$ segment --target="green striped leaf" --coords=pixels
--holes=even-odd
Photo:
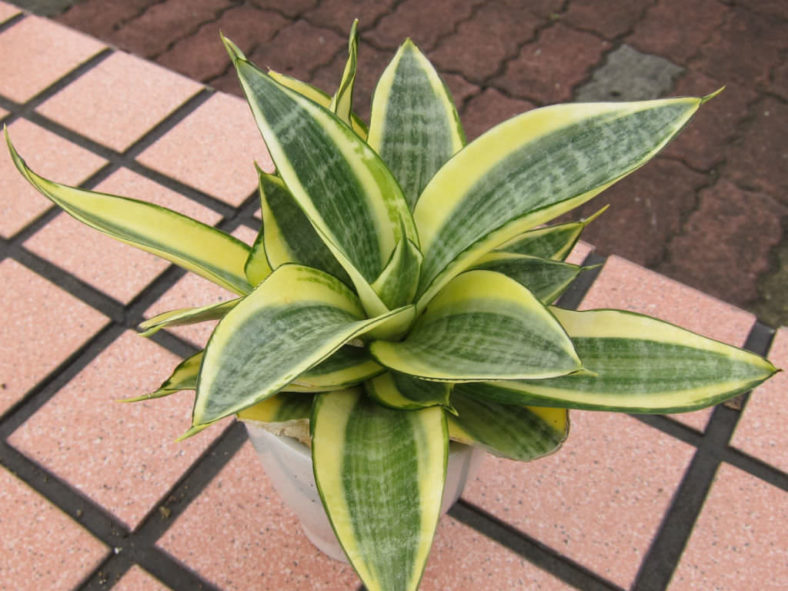
[[[345,343],[397,316],[398,311],[372,319],[366,319],[357,297],[337,279],[319,270],[297,265],[286,265],[279,268],[219,322],[206,347],[193,412],[193,425],[198,426],[212,422],[239,411],[275,394],[307,370],[329,357]]]
[[[256,286],[269,276],[272,271],[265,248],[265,238],[264,227],[261,227],[251,248],[244,267],[244,272],[247,279],[251,285]]]
[[[562,224],[531,230],[503,244],[497,251],[520,254],[561,261],[565,260],[576,244],[584,228],[607,210],[608,206],[606,205],[593,215],[581,221]]]
[[[416,231],[408,206],[396,181],[383,163],[370,147],[329,111],[300,95],[284,87],[237,54],[232,44],[225,40],[255,118],[280,176],[320,236],[351,278],[366,310],[371,315],[378,315],[388,310],[369,286],[383,270],[404,228],[408,239],[418,244]]]
[[[498,456],[521,461],[530,461],[554,452],[559,448],[568,435],[569,423],[568,410],[545,407],[522,407],[502,404],[492,401],[474,397],[475,384],[458,384],[454,390],[451,400],[456,410],[456,416],[448,416],[450,437],[465,444],[479,446]]]
[[[268,75],[282,85],[296,92],[318,104],[328,109],[331,105],[332,97],[323,91],[307,83],[281,73],[275,71],[269,70]],[[351,114],[352,128],[361,139],[365,140],[367,136],[367,128],[363,121],[354,113]]]
[[[164,328],[171,326],[176,326],[187,325],[207,321],[221,319],[242,300],[240,298],[232,300],[194,308],[188,308],[169,311],[162,313],[142,322],[138,327],[141,329],[140,336],[149,337]]]
[[[199,371],[203,356],[203,350],[199,352],[187,358],[176,367],[170,377],[162,383],[156,391],[142,396],[124,399],[120,402],[137,402],[150,399],[164,397],[176,392],[186,390],[196,390]]]
[[[380,78],[373,97],[368,143],[382,158],[401,185],[406,198],[412,210],[425,186],[446,161],[465,145],[465,136],[456,110],[449,92],[433,66],[412,41],[406,39]]]
[[[412,411],[391,410],[374,403],[356,389],[317,396],[312,417],[312,451],[316,483],[333,528],[350,562],[369,591],[407,591],[417,589],[429,552],[440,512],[448,452],[448,439],[443,411],[437,407]]]
[[[385,371],[383,367],[374,361],[366,349],[348,345],[339,349],[327,359],[303,373],[293,382],[285,387],[284,391],[301,392],[321,392],[338,390],[357,385]]]
[[[451,384],[447,382],[429,381],[405,374],[388,371],[364,383],[366,393],[378,403],[391,408],[411,410],[433,406],[442,406],[450,409]]]
[[[569,333],[585,367],[596,375],[575,375],[537,381],[493,382],[475,385],[474,395],[505,403],[641,413],[669,413],[689,411],[712,405],[751,389],[772,375],[777,370],[768,361],[756,355],[695,334],[662,321],[625,311],[601,310],[574,312],[554,308],[553,312]]]
[[[370,346],[371,353],[382,365],[400,372],[429,379],[456,381],[475,381],[495,379],[541,378],[562,375],[579,370],[581,366],[568,337],[561,326],[544,306],[525,288],[512,279],[491,271],[475,270],[462,274],[449,283],[431,303],[405,339],[399,342],[375,341]]]
[[[268,262],[274,269],[286,263],[298,263],[324,271],[349,284],[350,280],[343,268],[319,236],[281,179],[258,169],[264,234],[264,250]]]
[[[333,97],[329,106],[330,110],[336,114],[339,119],[350,125],[352,124],[351,118],[352,114],[352,100],[357,66],[358,46],[358,19],[354,19],[349,35],[348,46],[348,58],[339,87]]]
[[[217,229],[165,208],[138,200],[79,189],[50,181],[30,170],[14,148],[6,129],[6,139],[14,164],[21,174],[41,193],[77,220],[116,239],[161,257],[201,276],[239,295],[246,295],[252,288],[244,273],[244,267],[250,248],[239,240]]]
[[[409,240],[405,239],[399,241],[385,269],[371,286],[389,309],[409,304],[413,301],[418,285],[422,256],[417,247]]]
[[[470,144],[441,168],[424,190],[414,211],[424,257],[417,309],[421,310],[445,283],[484,254],[528,230],[586,202],[610,185],[641,166],[658,152],[686,123],[703,101],[694,97],[626,103],[600,103],[556,105],[530,111],[497,126]]]
[[[525,255],[500,252],[493,252],[484,256],[472,268],[498,272],[513,279],[530,290],[542,303],[551,303],[557,299],[580,273],[587,268],[572,264]]]

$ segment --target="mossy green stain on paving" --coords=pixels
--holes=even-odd
[[[425,292],[434,278],[453,260],[476,242],[514,219],[572,198],[616,179],[635,168],[659,145],[677,131],[675,123],[689,109],[685,103],[665,105],[628,114],[606,113],[559,129],[516,149],[505,157],[473,185],[457,203],[433,242],[425,253],[419,294]]]

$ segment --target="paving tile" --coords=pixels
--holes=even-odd
[[[731,441],[733,446],[771,465],[788,474],[788,434],[785,429],[785,425],[788,420],[788,407],[785,403],[785,394],[788,390],[788,374],[784,371],[755,389],[749,398]],[[782,328],[775,335],[768,357],[779,369],[788,370],[788,328]]]
[[[788,124],[788,107],[784,102],[772,97],[766,97],[751,108],[752,120],[747,122],[741,137],[729,145],[725,153],[726,157],[725,175],[743,187],[767,193],[776,198],[788,207],[788,169],[785,165],[788,156],[782,131]]]
[[[162,583],[139,566],[135,565],[111,588],[116,591],[170,591],[170,588]]]
[[[248,441],[160,539],[157,545],[224,591],[254,589],[306,589],[343,591],[358,587],[358,580],[349,565],[330,559],[315,549],[302,532],[297,518],[282,502],[270,484],[251,446]]]
[[[589,33],[577,31],[557,23],[540,32],[538,40],[522,46],[519,56],[507,63],[504,73],[493,80],[493,84],[507,91],[510,95],[525,99],[538,104],[565,102],[571,99],[573,87],[587,78],[592,68],[601,61],[603,55],[610,47],[610,43]]]
[[[521,44],[534,36],[536,28],[541,24],[541,19],[530,12],[526,3],[517,3],[500,0],[491,0],[481,5],[471,19],[461,22],[455,31],[441,40],[435,49],[429,53],[429,57],[440,71],[460,72],[469,80],[477,84],[483,82],[500,69],[502,62],[517,56]]]
[[[156,256],[120,242],[84,225],[65,213],[60,213],[57,217],[24,243],[25,247],[71,273],[124,304],[128,303],[164,270],[169,266],[168,262]],[[210,225],[215,224],[221,217],[218,213],[184,197],[179,194],[127,169],[118,170],[96,187],[95,191],[137,198],[169,208]]]
[[[9,442],[27,456],[46,467],[115,515],[131,528],[136,527],[155,504],[173,485],[221,431],[221,427],[215,427],[201,436],[178,442],[174,441],[190,426],[192,395],[186,392],[159,399],[132,404],[122,404],[117,400],[154,391],[169,375],[180,360],[153,342],[127,330],[8,438]]]
[[[77,3],[73,3],[66,11],[59,15],[53,17],[57,22],[84,32],[101,39],[108,39],[119,26],[140,15],[151,5],[156,4],[159,0],[84,0]]]
[[[448,516],[443,516],[439,524],[432,549],[420,587],[420,591],[465,591],[469,589],[491,589],[560,591],[574,589],[521,557],[467,526]]]
[[[407,0],[397,4],[395,11],[384,16],[367,37],[380,48],[395,49],[409,36],[423,51],[429,51],[436,46],[440,38],[454,31],[457,24],[471,17],[475,6],[481,4],[483,0],[434,0],[430,2],[423,2],[419,0]]]
[[[347,32],[354,18],[359,18],[359,30],[363,31],[374,26],[378,18],[391,11],[391,7],[395,4],[395,0],[390,0],[371,2],[364,0],[322,0],[318,5],[304,14],[304,18],[316,26],[328,26],[337,31]]]
[[[33,16],[28,16],[0,34],[0,54],[3,58],[0,62],[0,94],[17,102],[25,102],[103,49],[103,45],[98,41],[45,19]]]
[[[565,14],[562,18],[563,21],[579,29],[593,31],[610,40],[628,32],[640,18],[646,8],[653,3],[649,0],[636,0],[628,2],[621,2],[617,0],[573,0],[569,5]]]
[[[173,40],[187,36],[205,22],[214,20],[219,12],[231,5],[230,0],[173,0],[152,5],[139,16],[124,23],[117,29],[113,29],[109,36],[109,40],[120,48],[145,57],[151,58],[163,52]]]
[[[274,38],[256,48],[248,58],[262,68],[269,68],[302,79],[307,79],[311,72],[331,61],[335,54],[344,49],[343,53],[346,59],[347,38],[327,28],[314,26],[304,20],[299,20],[280,30]]]
[[[712,100],[705,103],[681,133],[666,148],[663,154],[679,158],[694,168],[701,170],[710,170],[725,158],[725,147],[738,131],[738,125],[748,116],[749,104],[758,96],[751,86],[734,82],[725,83],[721,80],[707,76],[695,70],[689,70],[677,83],[671,94],[677,96],[705,96],[725,86],[724,91]]]
[[[0,308],[2,312],[2,338],[0,342],[0,415],[19,400],[37,383],[64,361],[107,323],[107,319],[93,309],[11,259],[5,259],[0,265]]]
[[[659,97],[671,91],[675,79],[683,72],[683,68],[662,57],[639,52],[625,43],[607,55],[605,64],[595,70],[591,80],[578,87],[575,93],[575,100],[582,102],[609,101],[624,100],[628,101],[647,100]]]
[[[178,41],[157,58],[157,63],[194,79],[206,82],[227,72],[234,73],[235,69],[231,67],[229,57],[220,39],[220,32],[230,39],[244,52],[248,53],[258,44],[266,44],[281,29],[287,25],[288,21],[276,12],[258,9],[248,5],[242,5],[223,12],[218,20],[204,24],[193,34]],[[195,59],[195,55],[199,55],[200,59]]]
[[[692,65],[706,74],[728,81],[760,86],[768,84],[769,75],[772,68],[783,61],[781,54],[785,48],[785,26],[782,21],[771,16],[756,13],[735,6],[728,11],[723,23],[717,28],[702,47]]]
[[[785,492],[730,465],[722,464],[719,469],[714,482],[669,586],[670,591],[725,589],[757,589],[761,591],[776,591],[788,588],[788,546],[786,542],[785,525],[788,521],[788,496]]]
[[[524,100],[508,97],[495,88],[486,88],[484,91],[470,99],[463,110],[462,120],[468,141],[471,141],[493,127],[511,118],[534,108],[534,104]]]
[[[626,588],[630,585],[692,456],[693,448],[626,415],[602,412],[571,411],[572,427],[568,440],[556,454],[530,463],[523,463],[487,456],[476,479],[466,489],[463,498],[560,553],[580,563],[609,580]]]
[[[15,16],[21,12],[18,7],[4,2],[0,2],[0,23],[4,22]]]
[[[587,256],[594,250],[594,246],[581,240],[577,242],[571,253],[567,256],[566,261],[570,263],[579,265],[583,263]]]
[[[743,345],[755,319],[753,315],[654,272],[643,268],[617,256],[610,256],[579,309],[616,308],[646,314],[677,325],[702,335],[737,346]],[[676,419],[700,431],[704,430],[711,413],[710,408],[699,411],[671,415]]]
[[[107,553],[107,548],[61,511],[2,467],[0,469],[0,553],[4,558],[0,563],[0,580],[3,589],[45,589],[49,591],[66,591],[74,588],[97,567]]]
[[[318,0],[289,0],[285,3],[280,0],[252,0],[252,4],[262,8],[276,10],[288,17],[293,18],[297,17],[313,8],[318,2]]]
[[[217,93],[209,99],[174,128],[141,154],[138,160],[151,168],[235,206],[239,205],[256,190],[258,181],[254,166],[255,160],[264,170],[273,171],[273,164],[247,105],[244,100]]]
[[[690,3],[679,0],[661,0],[652,5],[647,11],[644,18],[637,23],[632,34],[626,37],[625,41],[641,51],[663,56],[679,64],[686,65],[713,33],[723,22],[730,9],[722,3],[715,0],[700,0]]]
[[[763,14],[777,17],[784,20],[788,19],[788,8],[782,0],[737,0],[736,5],[745,7],[749,9]]]
[[[8,126],[8,132],[17,150],[32,170],[48,178],[72,185],[79,184],[103,166],[106,161],[90,152],[24,119],[17,119]],[[11,237],[52,206],[51,202],[35,190],[17,171],[6,148],[0,151],[0,235],[7,238]]]
[[[712,186],[702,190],[698,206],[685,222],[681,234],[670,242],[667,249],[669,256],[665,263],[657,267],[659,271],[690,285],[700,286],[707,293],[745,307],[758,298],[757,282],[758,276],[772,269],[771,251],[784,239],[780,219],[788,214],[788,203],[780,204],[765,193],[743,190],[723,177]]]
[[[609,210],[585,230],[584,237],[596,246],[603,254],[616,254],[643,265],[650,266],[660,263],[665,257],[666,243],[682,230],[682,223],[697,205],[697,191],[710,182],[707,175],[693,171],[683,163],[661,157],[657,157],[642,168],[618,182],[591,201],[578,209],[579,215],[590,216],[606,204],[610,205]]]
[[[120,52],[116,52],[96,67],[49,99],[37,109],[40,113],[67,127],[117,151],[122,152],[203,87],[198,84],[139,58]]]
[[[202,306],[230,300],[239,296],[195,274],[189,273],[181,279],[146,310],[145,317],[149,318],[161,313],[171,310]],[[195,324],[166,328],[169,331],[199,348],[203,348],[207,342],[218,321],[207,321]]]

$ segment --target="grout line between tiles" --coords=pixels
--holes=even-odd
[[[710,420],[678,488],[645,557],[641,564],[632,587],[632,591],[661,591],[667,588],[681,558],[710,489],[724,453],[728,448],[730,439],[742,412],[718,405],[714,409]],[[744,348],[764,356],[768,351],[773,334],[770,328],[756,322],[748,335]]]
[[[239,422],[233,422],[224,431],[190,467],[173,487],[155,504],[139,526],[124,539],[117,552],[110,556],[87,578],[80,591],[106,589],[113,585],[133,564],[138,564],[175,591],[182,590],[202,589],[211,590],[216,588],[156,545],[157,541],[198,496],[241,447],[246,440],[245,430]]]
[[[20,14],[15,15],[4,22],[0,24],[0,34],[6,30],[15,25],[19,22],[26,18],[26,14],[22,12],[18,13]]]
[[[449,515],[454,518],[526,559],[533,564],[559,579],[584,591],[604,591],[621,590],[620,587],[540,542],[465,500],[461,499],[449,510]]]

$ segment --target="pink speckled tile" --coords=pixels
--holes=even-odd
[[[578,241],[566,259],[567,262],[578,265],[582,264],[585,259],[594,249],[593,245],[590,244],[583,241]]]
[[[358,580],[350,566],[326,557],[313,546],[302,532],[298,520],[282,502],[268,481],[251,445],[248,441],[242,448],[161,538],[158,545],[223,590],[272,589],[349,590],[358,587]]]
[[[420,591],[466,591],[472,589],[485,589],[542,591],[568,591],[575,588],[568,585],[492,540],[450,517],[444,515],[439,525],[421,585]]]
[[[733,466],[722,464],[669,586],[670,591],[736,590],[783,591],[788,588],[788,539],[784,528],[788,520],[788,495],[783,491]]]
[[[154,64],[122,52],[117,52],[41,105],[37,110],[57,122],[117,151],[122,152],[174,110],[202,88],[199,84]]]
[[[120,242],[82,224],[65,213],[61,213],[55,219],[25,242],[25,247],[77,276],[122,303],[127,303],[169,266],[168,262],[156,256]],[[211,225],[217,222],[221,217],[218,213],[184,197],[177,193],[127,169],[119,169],[96,187],[97,191],[141,199],[174,210]]]
[[[788,350],[788,328],[781,328],[777,333],[768,356],[772,363],[785,370],[754,390],[749,399],[732,438],[732,445],[751,455],[760,459],[784,472],[788,473],[788,433],[785,428],[788,423],[788,407],[785,396],[788,391]]]
[[[140,155],[139,161],[152,168],[235,206],[240,205],[257,187],[257,175],[254,168],[254,160],[265,170],[273,171],[273,165],[248,107],[244,101],[236,97],[217,93],[158,141]]]
[[[171,591],[170,588],[135,564],[112,588],[115,591]]]
[[[52,180],[72,185],[78,184],[102,167],[106,161],[90,152],[24,119],[18,119],[8,126],[9,135],[19,153],[25,160],[30,168],[39,174]],[[16,169],[7,150],[3,149],[0,152],[0,234],[8,238],[15,234],[30,222],[52,206],[52,203],[35,190],[20,174]]]
[[[579,309],[617,308],[649,315],[677,325],[707,337],[742,347],[755,320],[752,314],[619,257],[611,255],[581,305]],[[704,430],[713,409],[705,409],[699,411],[670,415],[675,419],[700,431]]]
[[[603,412],[571,411],[572,429],[564,447],[553,455],[530,463],[522,463],[487,456],[476,479],[467,487],[463,497],[518,529],[623,587],[629,587],[692,456],[693,448],[625,415]]]
[[[0,23],[5,22],[14,16],[15,16],[21,12],[18,7],[8,3],[4,2],[0,2]]]
[[[104,45],[92,38],[57,24],[49,20],[33,16],[28,16],[0,34],[0,55],[4,56],[0,62],[0,94],[18,102],[25,102],[103,49]]]
[[[0,415],[24,396],[27,391],[64,361],[107,323],[108,319],[93,309],[11,259],[5,259],[0,265],[0,368]]]
[[[0,466],[0,557],[0,588],[10,590],[32,590],[65,591],[75,588],[103,559],[107,553],[107,548],[61,511]]]
[[[128,330],[54,396],[47,404],[11,435],[10,443],[26,455],[58,474],[133,528],[148,512],[221,431],[221,427],[215,427],[204,434],[179,443],[174,440],[190,426],[192,394],[184,391],[165,398],[130,404],[119,403],[118,399],[145,394],[157,388],[179,361],[177,357],[150,341]]]
[[[171,288],[160,297],[145,313],[145,317],[149,318],[166,311],[207,305],[229,300],[239,296],[201,277],[190,273],[182,278]],[[200,348],[204,347],[218,321],[207,321],[191,325],[168,327],[167,330],[196,346]]]
[[[170,310],[202,306],[229,300],[239,296],[193,273],[189,273],[178,281],[175,285],[162,295],[145,313],[146,319]],[[218,321],[208,321],[190,325],[171,327],[167,330],[200,348],[204,347]],[[239,226],[231,235],[249,244],[253,243],[257,233],[246,226]]]

